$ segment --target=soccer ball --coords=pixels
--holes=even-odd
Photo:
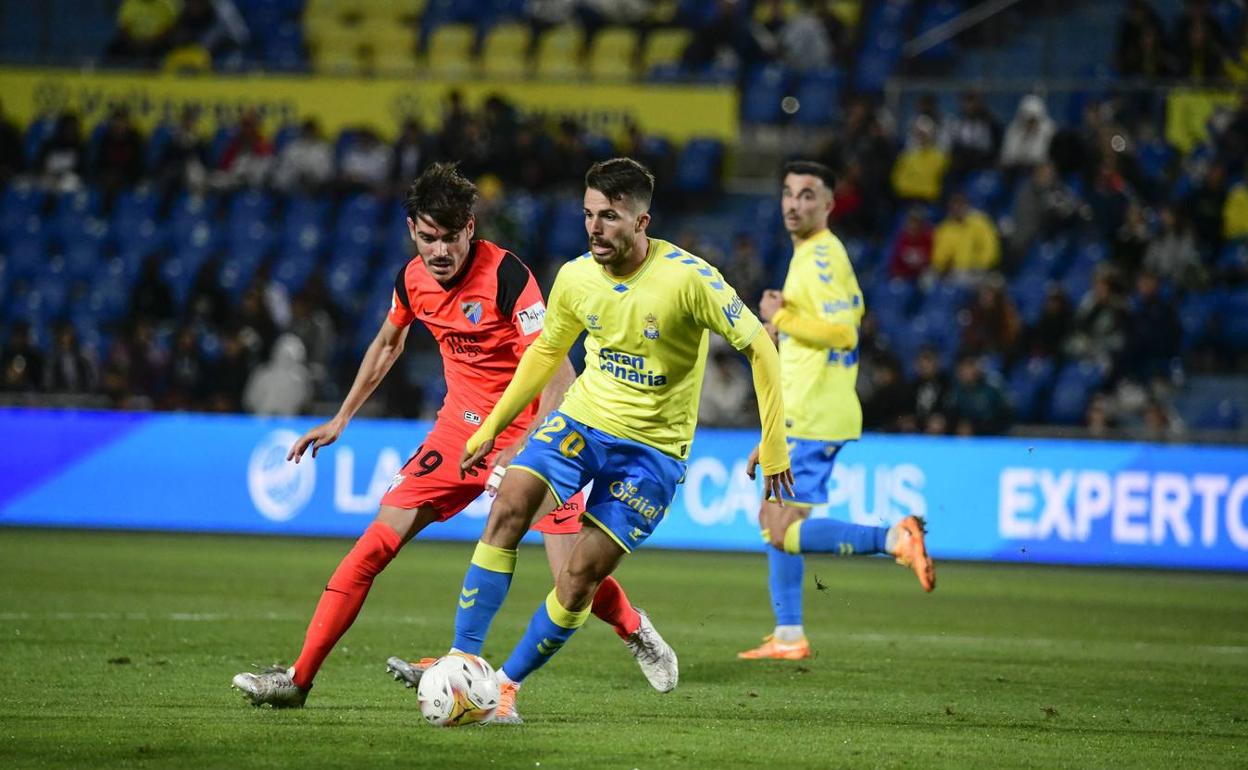
[[[500,692],[494,669],[481,657],[464,653],[452,653],[439,659],[422,673],[417,690],[417,695],[422,715],[429,724],[439,727],[454,727],[477,723],[486,723],[493,719],[499,700]]]

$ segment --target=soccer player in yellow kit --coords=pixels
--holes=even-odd
[[[568,391],[560,408],[549,415],[508,468],[464,580],[456,617],[453,651],[480,654],[488,628],[508,592],[520,541],[544,502],[565,500],[592,481],[581,531],[549,595],[533,616],[528,629],[499,671],[500,704],[494,721],[516,723],[515,695],[520,682],[557,652],[587,619],[595,589],[631,550],[641,545],[664,517],[682,479],[694,431],[710,330],[724,337],[751,361],[760,410],[762,439],[758,452],[768,497],[778,500],[791,489],[776,348],[758,320],[713,266],[669,243],[647,235],[654,178],[640,163],[618,157],[592,166],[587,175],[583,209],[590,250],[562,267],[551,290],[541,335],[525,352],[510,385],[466,446],[460,472],[471,470],[490,452],[495,437],[539,394],[582,330],[587,332],[585,369]],[[673,657],[671,675],[674,686],[677,673]]]
[[[777,625],[761,646],[738,654],[741,659],[802,659],[811,654],[802,623],[803,553],[864,554],[889,553],[902,565],[912,567],[925,591],[935,588],[934,567],[924,544],[924,521],[911,515],[891,527],[870,527],[828,518],[808,519],[811,507],[826,503],[835,457],[844,444],[861,436],[862,413],[855,389],[858,365],[858,329],[864,310],[862,294],[843,245],[825,224],[834,204],[834,175],[825,165],[798,160],[783,167],[782,212],[795,249],[782,292],[767,290],[760,305],[760,316],[778,333],[784,406],[795,494],[781,506],[764,498],[758,519],[768,544],[769,587]],[[752,474],[756,457],[749,461]]]

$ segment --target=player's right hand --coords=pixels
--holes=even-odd
[[[777,504],[783,506],[783,500],[786,495],[791,499],[793,495],[793,477],[791,468],[776,474],[764,475],[764,500],[770,500],[774,499]],[[747,460],[747,474],[752,480],[756,479],[756,473],[759,462],[759,447],[757,444],[752,450]]]
[[[487,469],[488,464],[485,458],[492,452],[494,445],[494,439],[488,439],[478,447],[475,452],[470,453],[466,444],[460,463],[460,479],[464,479],[469,475],[476,476],[479,470]]]
[[[315,458],[319,449],[335,442],[341,434],[345,425],[335,418],[310,430],[301,436],[292,446],[287,456],[287,462],[292,460],[297,464],[310,445],[312,449],[312,457]]]

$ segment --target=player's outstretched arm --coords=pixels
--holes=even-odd
[[[524,353],[518,365],[513,378],[494,408],[467,442],[461,459],[460,470],[461,478],[485,466],[484,459],[493,448],[494,439],[543,391],[563,366],[568,366],[566,356],[568,347],[561,348],[551,343],[543,333]]]
[[[760,333],[756,335],[750,345],[742,351],[750,362],[759,408],[762,439],[756,451],[757,457],[752,455],[750,465],[751,477],[755,460],[761,464],[765,480],[764,499],[775,499],[780,505],[785,494],[791,497],[793,480],[788,455],[780,381],[780,363],[777,351],[769,336]]]
[[[409,327],[397,327],[387,319],[366,351],[351,388],[335,416],[330,420],[308,431],[290,449],[287,459],[297,463],[310,446],[314,458],[319,449],[335,442],[347,424],[380,384],[402,352]]]

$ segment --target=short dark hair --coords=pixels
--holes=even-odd
[[[434,163],[421,174],[409,188],[404,204],[407,215],[414,221],[421,217],[428,218],[452,233],[459,232],[467,225],[478,197],[477,187],[459,172],[457,163]]]
[[[836,177],[833,171],[826,165],[815,161],[803,160],[797,160],[784,163],[781,175],[781,183],[790,174],[814,176],[822,180],[829,191],[834,190],[836,185]]]
[[[626,197],[648,208],[653,198],[655,179],[652,173],[642,164],[630,158],[618,157],[596,163],[590,167],[585,178],[586,187],[602,192],[610,201],[620,200]]]

